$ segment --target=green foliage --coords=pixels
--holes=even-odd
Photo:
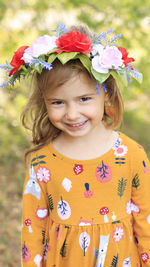
[[[138,174],[136,174],[132,181],[132,187],[136,188],[136,189],[140,186],[140,182]]]
[[[127,181],[127,179],[121,178],[122,179],[118,181],[118,194],[120,197],[121,198],[123,196],[125,189]]]
[[[117,267],[118,261],[118,253],[116,257],[115,255],[112,260],[111,267]]]
[[[62,257],[66,257],[66,250],[67,248],[66,239],[65,239],[63,244],[60,250],[60,254]]]

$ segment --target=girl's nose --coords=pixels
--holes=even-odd
[[[77,106],[75,105],[69,105],[66,110],[66,114],[65,115],[67,120],[69,120],[74,121],[80,117],[80,114]]]

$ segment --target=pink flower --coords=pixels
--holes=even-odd
[[[98,55],[94,56],[94,57],[92,60],[92,65],[93,69],[100,73],[108,73],[110,69],[117,69],[123,65],[122,55],[118,48],[115,46],[110,46],[112,47],[107,46],[105,49],[105,47],[101,45],[98,45],[92,48],[98,52]]]
[[[79,164],[75,164],[73,169],[76,175],[81,174],[79,173],[83,172],[83,166]]]
[[[48,183],[46,182],[50,181],[51,178],[49,177],[51,176],[50,171],[48,168],[44,167],[40,167],[36,169],[37,180],[38,178],[39,182],[41,182]]]
[[[126,146],[122,145],[121,145],[116,149],[115,149],[114,153],[118,158],[120,156],[121,157],[125,155],[127,153],[128,149]]]
[[[31,62],[34,57],[36,58],[40,56],[41,55],[48,54],[52,49],[56,48],[56,41],[57,37],[53,36],[45,35],[41,37],[38,37],[36,41],[33,43],[32,43],[31,47],[27,48],[24,52],[24,54],[22,58],[23,59],[25,63],[31,63]]]
[[[123,237],[123,233],[124,235],[123,230],[123,228],[121,227],[116,227],[115,231],[113,233],[113,238],[115,242],[119,242]]]

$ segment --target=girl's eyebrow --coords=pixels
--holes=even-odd
[[[75,97],[76,98],[80,98],[85,97],[89,96],[87,97],[91,96],[95,96],[96,94],[97,93],[93,94],[89,93],[90,94],[86,94]],[[46,100],[50,101],[55,100],[64,100],[61,98],[46,98]]]

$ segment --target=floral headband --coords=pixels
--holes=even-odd
[[[0,87],[4,87],[5,85],[14,86],[15,81],[27,77],[35,71],[40,74],[43,69],[51,70],[53,68],[52,63],[56,58],[63,64],[67,63],[70,60],[79,59],[83,65],[88,71],[97,81],[97,93],[98,91],[99,83],[102,84],[105,91],[107,90],[104,85],[104,81],[111,75],[117,80],[121,82],[126,86],[133,78],[142,83],[142,74],[137,71],[132,65],[134,59],[129,57],[125,48],[117,46],[116,42],[121,36],[121,34],[108,39],[108,35],[114,32],[113,28],[107,32],[102,33],[98,35],[94,34],[94,32],[90,39],[86,34],[82,34],[78,31],[68,30],[63,23],[60,22],[57,26],[56,31],[56,35],[54,36],[45,35],[37,38],[38,39],[29,46],[22,46],[16,51],[10,63],[6,61],[6,65],[0,65],[0,67],[6,71],[7,79]]]

